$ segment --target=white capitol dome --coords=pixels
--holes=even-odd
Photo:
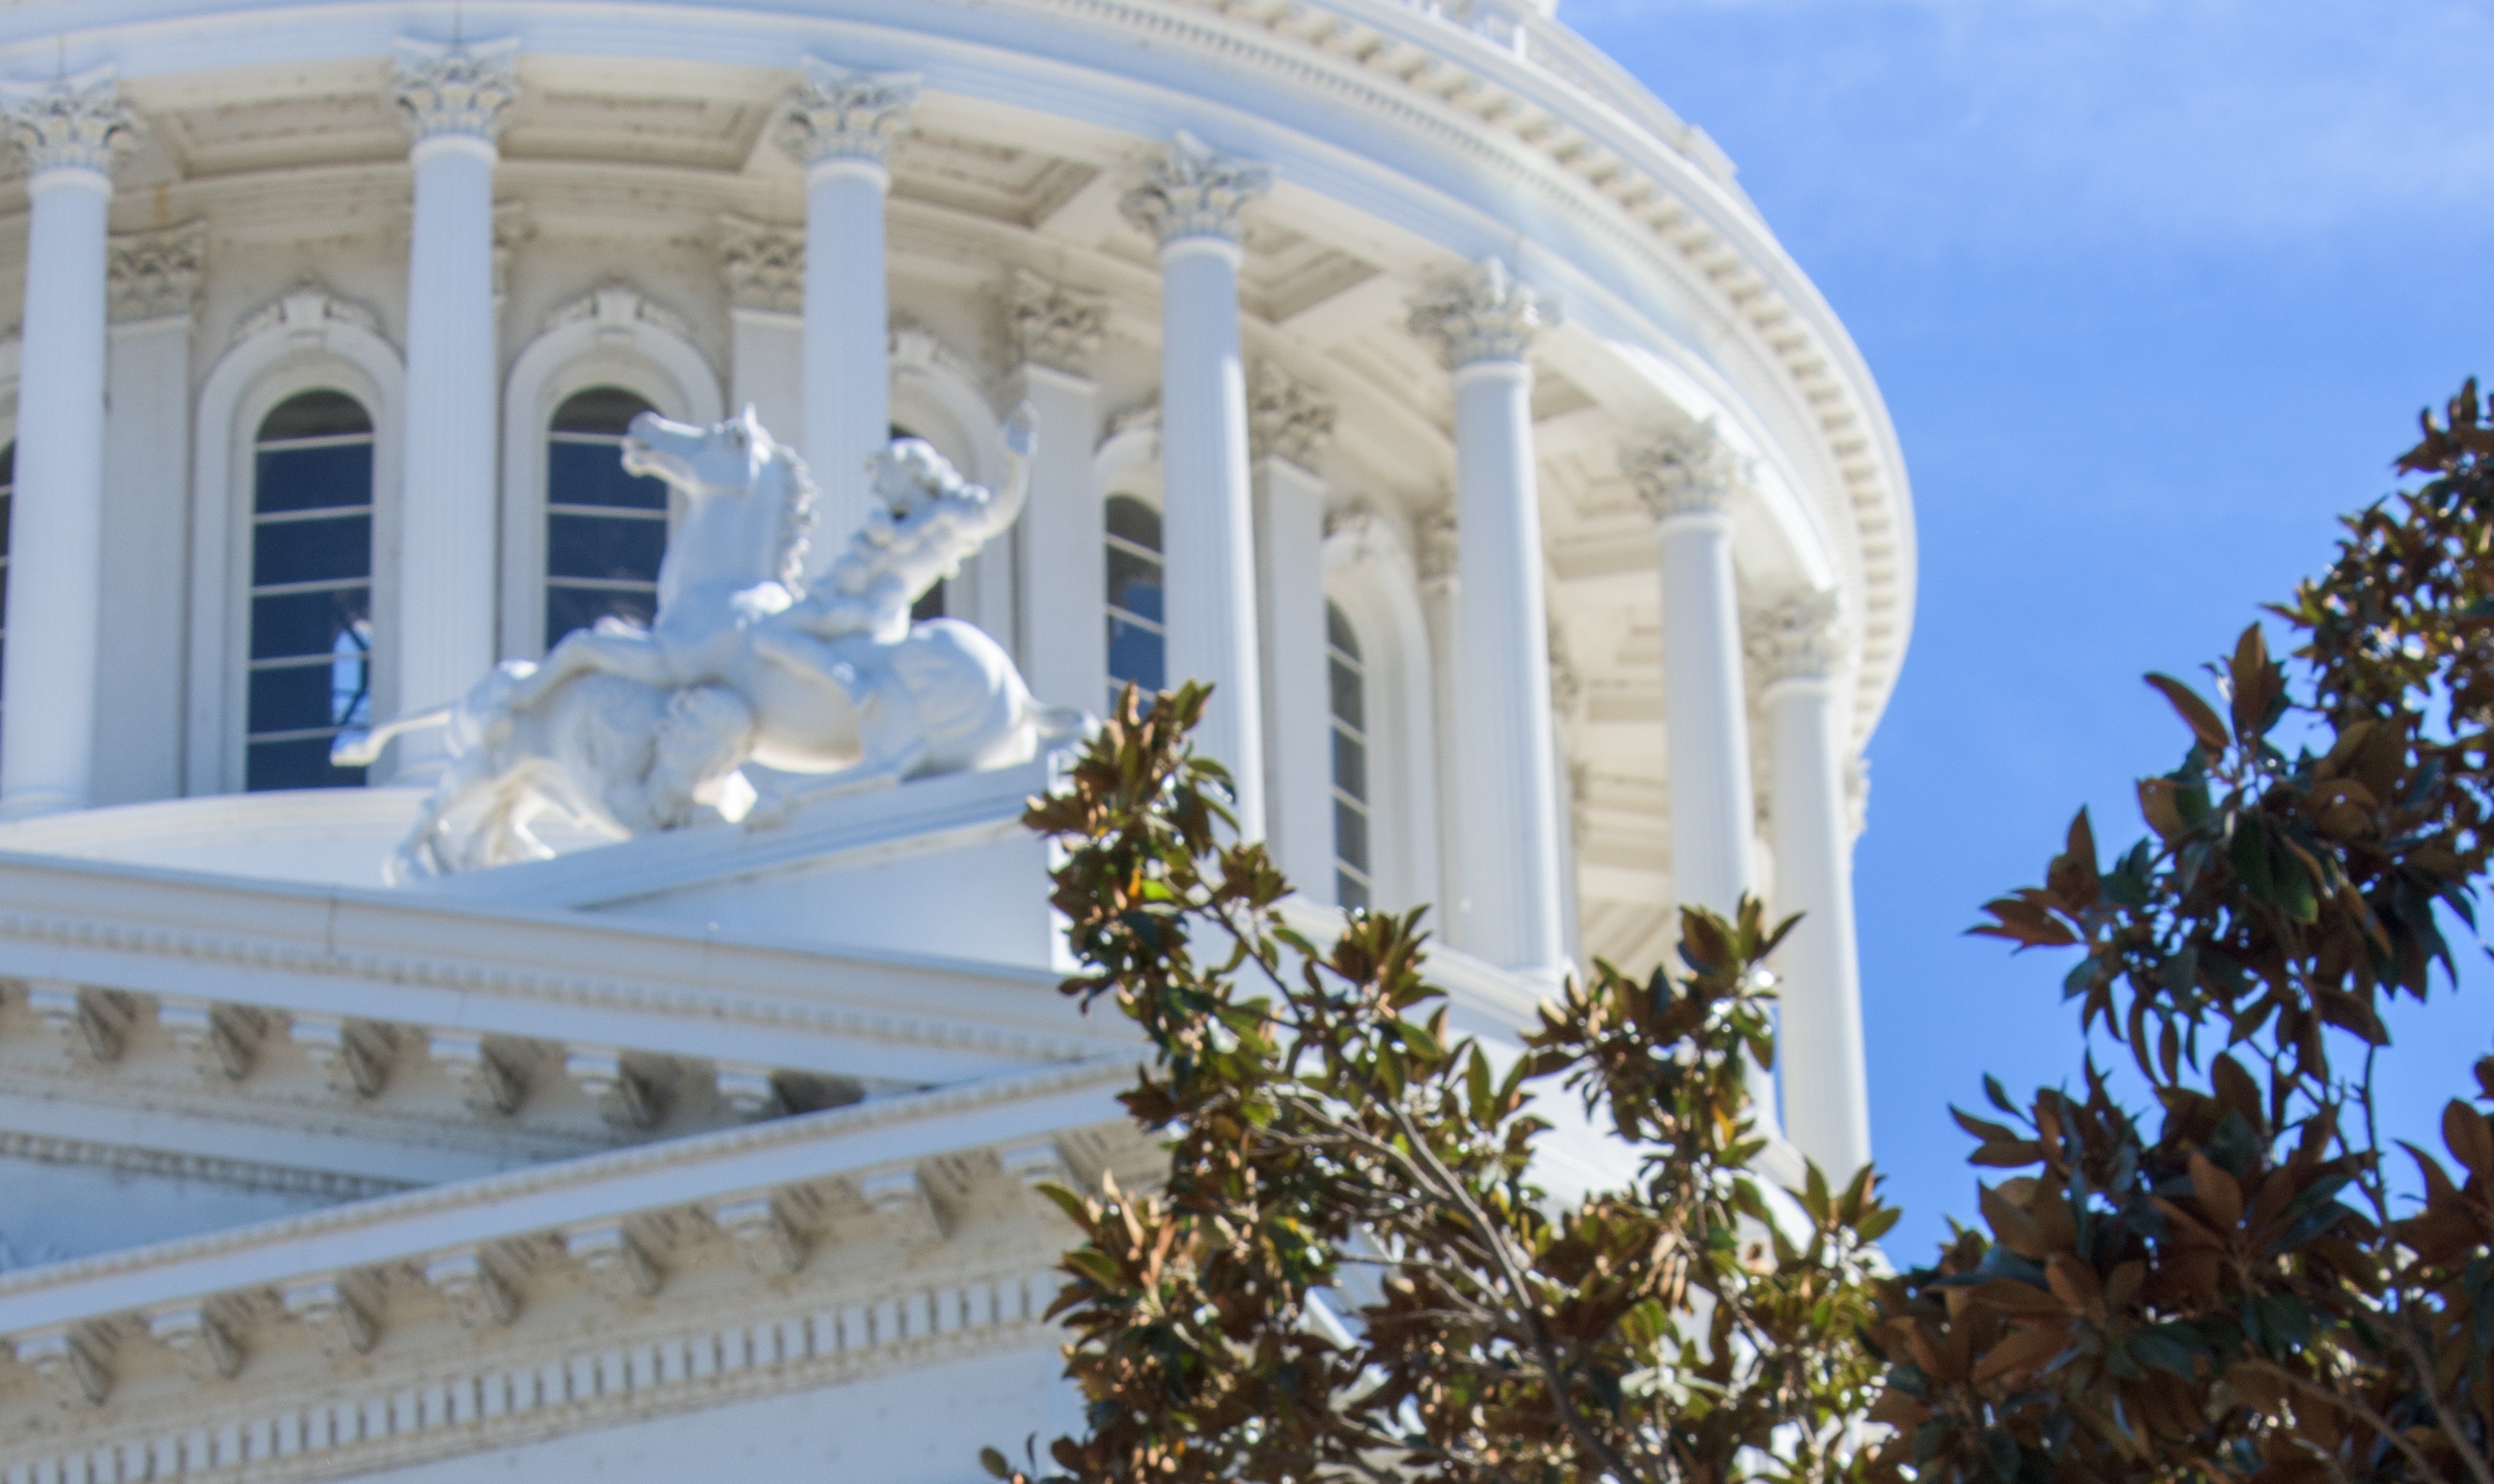
[[[710,1477],[761,1465],[920,1484],[972,1479],[978,1447],[1080,1428],[1042,1313],[1065,1230],[1028,1183],[1148,1178],[1158,1157],[1117,1108],[1138,1043],[1060,998],[1043,848],[1017,821],[1064,757],[1064,713],[1102,711],[1121,681],[1219,682],[1202,742],[1239,773],[1242,814],[1306,893],[1305,912],[1435,902],[1460,1024],[1509,1039],[1570,963],[1661,958],[1683,900],[1726,907],[1746,890],[1807,918],[1782,951],[1781,1146],[1847,1170],[1869,1154],[1849,880],[1866,742],[1901,663],[1915,587],[1907,479],[1878,391],[1839,321],[1773,237],[1715,145],[1539,8],[1512,0],[22,0],[0,15],[0,100],[17,145],[0,181],[0,279],[23,281],[23,320],[0,347],[7,590],[0,686],[0,1480]],[[331,763],[471,693],[540,732],[412,730],[363,770]],[[876,485],[868,462],[897,433],[924,439],[970,484]],[[493,673],[597,621],[651,621],[569,640],[540,697]],[[1579,1130],[1552,1154],[1553,1185],[1597,1177],[1609,1150]],[[394,856],[435,790],[462,806],[429,845]],[[870,507],[900,535],[852,541]]]

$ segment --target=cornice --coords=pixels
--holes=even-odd
[[[1035,1073],[867,1102],[848,1106],[417,1190],[273,1221],[0,1274],[0,1326],[18,1331],[114,1312],[122,1303],[38,1317],[21,1317],[25,1300],[143,1272],[170,1270],[252,1252],[278,1254],[315,1240],[394,1227],[438,1228],[435,1219],[448,1212],[494,1213],[523,1198],[560,1191],[588,1189],[632,1177],[722,1162],[756,1153],[827,1144],[855,1135],[1108,1087],[1132,1075],[1132,1059],[1110,1057]],[[815,1178],[842,1173],[845,1165],[836,1159],[808,1171]]]

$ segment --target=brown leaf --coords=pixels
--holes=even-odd
[[[2150,673],[2144,678],[2146,682],[2163,694],[2193,733],[2203,751],[2212,757],[2222,753],[2226,749],[2229,740],[2225,726],[2211,707],[2187,685],[2160,673]]]
[[[1977,1303],[2008,1317],[2060,1319],[2067,1317],[2071,1308],[2050,1291],[2017,1280],[1997,1279],[1977,1286],[1971,1293]]]
[[[2238,1183],[2204,1154],[2196,1152],[2191,1157],[2189,1168],[2194,1191],[2211,1223],[2220,1233],[2239,1226],[2243,1208],[2243,1198]]]
[[[2494,1129],[2490,1129],[2486,1119],[2470,1108],[2464,1101],[2454,1099],[2446,1107],[2443,1120],[2444,1140],[2450,1153],[2479,1180],[2494,1180]]]
[[[2069,1348],[2071,1341],[2065,1325],[2040,1325],[2012,1332],[1988,1351],[1973,1373],[1972,1380],[1979,1385],[2006,1376],[2023,1375],[2047,1365]]]

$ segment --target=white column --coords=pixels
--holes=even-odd
[[[1330,695],[1328,681],[1323,552],[1326,487],[1317,469],[1335,424],[1335,407],[1275,365],[1260,365],[1251,386],[1249,420],[1254,473],[1265,710],[1266,820],[1276,861],[1300,893],[1322,901],[1335,900]],[[1372,751],[1372,766],[1385,766]]]
[[[191,560],[189,540],[192,337],[206,243],[204,223],[111,238],[109,247],[107,386],[102,490],[105,524],[112,533],[113,601],[101,611],[93,802],[99,805],[174,798],[181,793],[187,570]]]
[[[515,41],[461,47],[401,41],[391,96],[411,136],[413,182],[407,306],[407,374],[396,633],[386,637],[398,653],[396,705],[378,708],[405,714],[455,700],[488,672],[497,655],[498,394],[501,379],[494,305],[494,180],[499,137],[517,96]],[[398,776],[419,775],[436,762],[425,738],[400,742]]]
[[[1768,800],[1779,914],[1800,913],[1802,919],[1778,952],[1784,1125],[1790,1139],[1839,1184],[1871,1158],[1851,877],[1851,833],[1843,772],[1848,745],[1842,684],[1844,653],[1834,597],[1812,593],[1749,616],[1747,639],[1748,657],[1763,686],[1763,706],[1773,737]]]
[[[1120,201],[1125,216],[1157,237],[1163,278],[1162,418],[1168,671],[1171,683],[1194,679],[1216,686],[1197,735],[1198,746],[1231,770],[1241,837],[1260,838],[1265,832],[1261,680],[1257,639],[1253,522],[1237,288],[1243,208],[1271,189],[1270,167],[1223,158],[1182,132],[1143,183]]]
[[[4,651],[0,651],[0,815],[13,818],[85,807],[91,797],[102,591],[102,474],[106,369],[106,251],[112,160],[135,136],[136,119],[118,100],[108,74],[95,73],[44,85],[0,90],[0,109],[26,159],[29,205],[16,463]]]
[[[810,576],[828,566],[863,520],[868,496],[867,461],[890,441],[889,319],[885,230],[888,150],[905,130],[918,84],[915,76],[852,73],[808,56],[777,126],[776,140],[806,169],[806,202],[802,389],[805,456],[820,491],[816,539],[809,551]]]
[[[1092,361],[1106,326],[1108,307],[1104,297],[1067,289],[1026,269],[1018,269],[1013,283],[1012,326],[1019,366],[1019,390],[1037,414],[1038,426],[1027,501],[1018,524],[1020,665],[1026,683],[1041,701],[1102,714],[1107,703],[1104,600],[1106,589],[1104,504],[1093,461],[1099,422],[1097,386],[1091,376]]]
[[[1546,320],[1534,293],[1495,258],[1415,304],[1410,320],[1414,332],[1436,344],[1453,377],[1457,452],[1460,692],[1455,748],[1458,792],[1464,807],[1458,913],[1461,942],[1469,951],[1509,969],[1554,979],[1566,971],[1562,897],[1544,574],[1531,402],[1533,375],[1527,359],[1533,335]]]
[[[1433,917],[1433,927],[1453,947],[1470,951],[1463,934],[1469,893],[1462,878],[1468,806],[1458,778],[1463,682],[1459,634],[1461,607],[1459,525],[1450,504],[1425,509],[1415,520],[1416,560],[1423,616],[1427,627],[1432,686],[1431,745],[1436,796],[1420,803],[1436,810],[1440,903]]]
[[[1661,558],[1666,747],[1673,885],[1680,900],[1729,915],[1755,886],[1754,821],[1730,505],[1745,474],[1740,461],[1710,426],[1621,449],[1622,469],[1657,520]]]
[[[731,413],[752,405],[765,427],[781,442],[804,448],[802,325],[806,240],[802,231],[726,214],[720,220],[720,264],[730,306],[731,334],[729,392]]]
[[[1704,906],[1729,917],[1755,887],[1754,815],[1730,505],[1747,473],[1742,462],[1710,425],[1620,449],[1621,468],[1657,520],[1660,549],[1665,738],[1673,889],[1680,903]],[[1773,1077],[1753,1066],[1750,1090],[1763,1127],[1779,1128]]]

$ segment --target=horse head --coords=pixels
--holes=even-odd
[[[631,420],[621,458],[626,471],[658,477],[684,497],[688,512],[671,535],[659,576],[659,605],[662,613],[671,594],[687,587],[722,581],[743,585],[768,580],[792,581],[801,565],[812,510],[813,487],[796,452],[771,438],[749,404],[739,415],[706,428],[672,421],[646,410]]]

